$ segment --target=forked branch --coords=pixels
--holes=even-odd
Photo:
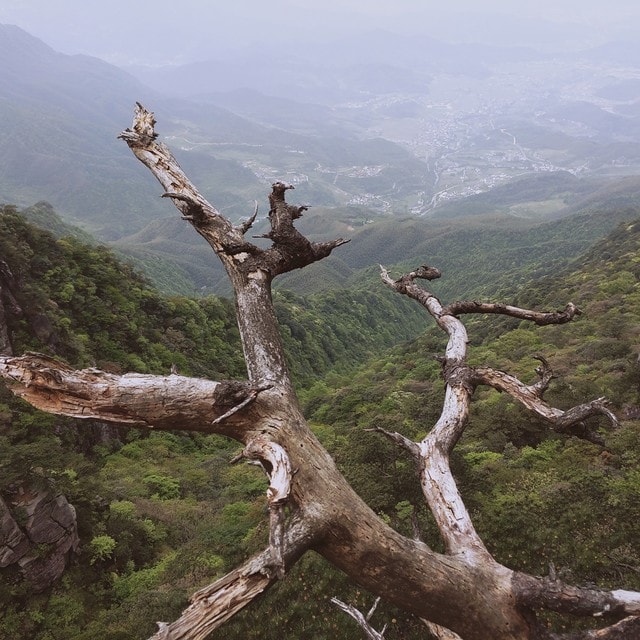
[[[335,597],[332,597],[331,602],[355,620],[362,630],[367,640],[384,640],[384,634],[386,630],[386,624],[383,628],[381,632],[379,632],[371,625],[370,620],[381,598],[376,599],[372,607],[365,617],[360,610],[353,606],[347,604]]]
[[[273,247],[263,250],[245,239],[244,235],[252,225],[257,215],[257,203],[251,219],[236,227],[204,198],[190,181],[167,146],[157,140],[155,115],[137,103],[132,127],[122,132],[119,137],[125,141],[135,155],[152,173],[164,188],[163,197],[170,198],[181,213],[208,242],[223,261],[227,269],[248,273],[261,269],[272,278],[279,274],[308,265],[329,255],[333,249],[347,242],[342,239],[326,242],[310,242],[295,227],[293,223],[308,207],[287,205],[283,194],[294,186],[279,182],[272,184],[272,193],[269,198],[271,231],[264,236],[273,241]]]
[[[610,617],[615,624],[600,631],[573,635],[573,639],[639,637],[640,593],[621,591],[604,592],[577,589],[514,572],[494,561],[475,530],[451,472],[450,454],[466,428],[471,396],[478,384],[489,384],[514,396],[533,411],[542,412],[562,430],[593,415],[610,413],[601,399],[561,413],[541,400],[553,373],[543,361],[537,383],[528,386],[502,372],[467,366],[467,332],[459,317],[464,313],[499,313],[543,324],[568,322],[579,312],[572,304],[562,311],[543,314],[506,305],[472,302],[444,305],[430,292],[415,282],[441,277],[438,269],[423,266],[395,281],[383,269],[382,278],[391,288],[420,302],[449,337],[442,366],[447,389],[440,418],[421,442],[412,442],[396,433],[383,432],[417,458],[422,489],[445,543],[446,554],[436,553],[422,542],[405,537],[382,521],[349,486],[302,416],[286,361],[270,293],[274,276],[321,259],[345,241],[310,243],[293,225],[307,207],[289,205],[284,198],[291,185],[275,182],[270,198],[271,247],[263,250],[243,238],[255,219],[236,227],[205,200],[184,174],[169,151],[157,138],[154,115],[138,104],[133,126],[120,136],[160,182],[165,196],[211,245],[226,267],[235,293],[237,317],[250,382],[212,382],[176,376],[116,376],[95,370],[76,371],[43,355],[0,359],[0,372],[27,401],[50,412],[153,428],[213,431],[234,437],[246,444],[242,456],[259,461],[269,476],[270,546],[236,570],[196,593],[183,615],[173,624],[162,623],[153,640],[202,640],[268,588],[308,549],[313,549],[349,575],[357,584],[408,612],[443,626],[430,628],[441,637],[471,640],[548,640],[555,637],[534,622],[537,608],[581,615]],[[364,624],[377,640],[382,637],[363,615]]]
[[[124,140],[137,158],[147,167],[160,183],[164,190],[163,197],[170,198],[181,213],[211,245],[217,253],[224,252],[226,246],[250,245],[243,238],[241,231],[237,229],[208,202],[190,181],[167,146],[157,140],[158,135],[155,130],[156,121],[153,113],[144,108],[139,102],[136,106],[132,127],[122,132],[119,137]],[[259,250],[256,246],[250,247],[246,249]]]
[[[167,146],[157,140],[155,115],[137,103],[132,127],[119,135],[128,145],[134,154],[151,172],[163,187],[165,197],[170,198],[182,215],[210,245],[221,260],[230,278],[235,294],[238,323],[249,379],[258,386],[266,384],[280,385],[293,388],[277,326],[277,321],[271,299],[271,282],[277,275],[308,265],[329,255],[333,249],[347,242],[342,239],[326,242],[310,242],[293,225],[305,209],[287,204],[284,195],[291,186],[277,181],[271,188],[269,219],[272,230],[265,236],[273,241],[269,248],[263,249],[245,239],[244,235],[254,222],[257,212],[245,223],[235,226],[204,198],[184,173]]]
[[[551,371],[547,364],[542,380],[533,385],[525,385],[516,377],[501,371],[485,367],[475,367],[470,370],[474,385],[483,384],[491,387],[501,392],[505,392],[529,410],[550,423],[555,430],[559,432],[571,434],[603,444],[598,436],[591,433],[584,425],[584,420],[597,416],[605,416],[614,428],[619,424],[615,415],[609,408],[606,398],[602,397],[566,410],[562,410],[551,406],[542,399],[542,394],[548,384],[544,376],[552,377]]]
[[[531,321],[541,325],[566,323],[581,312],[570,302],[563,311],[546,313],[500,304],[473,302],[454,302],[444,307],[435,295],[415,282],[419,279],[430,281],[441,277],[440,271],[434,267],[422,266],[396,280],[391,278],[387,270],[381,267],[381,275],[384,282],[393,289],[418,301],[430,314],[449,337],[444,357],[442,361],[446,387],[444,406],[439,420],[420,443],[413,443],[400,434],[377,429],[418,458],[422,490],[434,516],[449,554],[463,554],[471,560],[486,561],[490,556],[474,527],[450,470],[449,457],[467,424],[470,399],[477,385],[484,384],[508,393],[526,407],[551,423],[559,431],[579,430],[578,435],[598,442],[598,437],[584,428],[583,420],[595,415],[605,415],[616,425],[616,418],[601,398],[566,411],[553,408],[541,399],[553,375],[547,361],[540,357],[541,365],[537,370],[539,379],[534,385],[526,385],[512,375],[486,367],[470,367],[466,364],[468,340],[465,327],[457,316],[466,313],[500,314]]]

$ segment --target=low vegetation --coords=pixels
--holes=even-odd
[[[561,577],[575,583],[640,589],[639,522],[640,486],[640,370],[637,347],[640,306],[640,223],[628,222],[598,244],[573,268],[513,291],[514,300],[521,305],[556,308],[571,298],[584,312],[579,321],[563,327],[532,328],[508,318],[470,324],[473,360],[533,378],[532,354],[545,354],[557,375],[547,397],[557,406],[568,406],[598,395],[607,395],[623,422],[619,430],[602,432],[606,446],[552,433],[494,390],[476,395],[470,426],[454,456],[454,471],[479,532],[497,560],[522,571],[546,575],[552,562]],[[238,446],[217,436],[121,432],[38,413],[2,389],[0,398],[1,492],[8,499],[19,485],[54,483],[77,508],[81,546],[62,579],[44,593],[33,594],[14,568],[2,569],[0,585],[0,635],[10,638],[86,640],[146,638],[155,631],[154,621],[178,616],[189,593],[227,572],[249,554],[263,548],[269,532],[264,510],[265,478],[252,466],[229,466]],[[306,298],[283,291],[276,296],[276,308],[308,418],[350,483],[379,515],[407,536],[416,522],[426,540],[438,548],[438,531],[423,505],[411,460],[396,447],[362,429],[376,426],[396,431],[419,440],[439,415],[442,399],[441,367],[431,356],[443,349],[443,336],[430,329],[410,341],[422,327],[384,295],[364,292]],[[10,206],[0,215],[0,256],[6,265],[1,287],[14,352],[33,350],[61,356],[75,366],[167,373],[173,365],[186,374],[215,378],[244,375],[230,302],[217,298],[164,297],[107,250],[70,238],[58,239],[30,225]],[[374,600],[315,556],[308,556],[256,606],[224,628],[226,637],[271,639],[286,632],[300,638],[355,637],[354,623],[328,602],[333,594],[366,610]],[[374,619],[389,623],[387,639],[420,637],[420,622],[383,605]],[[21,312],[7,305],[7,290],[13,294]],[[405,343],[385,352],[399,336]],[[402,319],[407,333],[398,336]],[[549,625],[566,625],[550,617]]]

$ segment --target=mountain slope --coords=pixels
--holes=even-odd
[[[11,567],[2,569],[0,634],[19,640],[44,640],[58,633],[70,640],[146,638],[155,631],[154,619],[174,617],[185,604],[187,593],[225,573],[242,557],[265,545],[264,478],[252,467],[227,464],[238,448],[218,439],[153,433],[144,438],[107,432],[105,428],[52,420],[28,410],[0,389],[0,463],[3,467],[2,497],[12,501],[28,483],[53,483],[77,508],[82,551],[61,581],[40,595],[32,593]],[[498,394],[485,393],[474,402],[472,423],[454,464],[462,489],[479,529],[498,558],[511,566],[542,573],[550,560],[570,579],[633,587],[637,583],[638,509],[637,465],[640,460],[640,430],[631,422],[608,436],[607,450],[565,436],[548,438],[542,424],[528,421]],[[442,350],[443,336],[432,330],[390,352],[366,341],[411,325],[411,314],[402,311],[392,318],[396,294],[385,300],[362,293],[316,296],[310,301],[288,293],[276,293],[276,306],[293,364],[309,385],[303,398],[319,435],[355,488],[395,527],[410,536],[413,504],[425,538],[437,550],[440,544],[422,505],[414,468],[402,451],[362,428],[387,427],[413,437],[429,428],[441,408],[440,365],[431,355]],[[185,372],[217,376],[238,375],[237,338],[230,322],[232,307],[223,301],[160,297],[105,250],[55,238],[26,224],[10,207],[0,214],[0,254],[16,281],[2,271],[2,296],[14,348],[56,352],[75,362],[166,372],[172,362]],[[571,298],[586,312],[575,324],[539,329],[505,325],[498,332],[483,331],[484,324],[472,323],[470,334],[478,361],[532,376],[531,352],[545,352],[562,378],[555,382],[547,398],[564,407],[605,390],[625,416],[639,415],[637,340],[640,222],[623,225],[569,269],[528,285],[514,298],[522,304],[557,307]],[[260,602],[258,618],[270,621],[266,626],[241,617],[227,628],[227,637],[272,640],[285,629],[297,636],[323,638],[328,624],[332,634],[350,638],[352,621],[333,609],[324,596],[336,592],[365,606],[369,598],[310,556]],[[416,638],[423,632],[417,622],[382,606],[378,615],[394,621],[393,637]],[[344,363],[378,353],[357,371],[337,372],[311,386],[332,357]],[[332,354],[326,347],[333,339],[340,350]],[[12,293],[21,311],[9,303]]]
[[[66,219],[84,226],[102,240],[112,240],[135,232],[167,211],[170,203],[159,201],[159,188],[115,136],[130,123],[135,101],[144,102],[157,113],[160,130],[203,193],[233,219],[249,214],[255,199],[260,199],[276,179],[309,184],[308,198],[319,204],[339,204],[361,199],[387,211],[392,204],[422,190],[425,171],[424,163],[393,142],[380,139],[363,140],[337,123],[324,129],[325,137],[299,133],[249,120],[212,104],[163,97],[119,69],[92,57],[61,55],[17,27],[0,24],[0,201],[25,206],[45,199]]]
[[[606,394],[622,423],[615,429],[603,418],[588,421],[606,443],[605,447],[565,434],[554,433],[546,423],[530,414],[503,394],[481,388],[475,395],[468,427],[454,454],[454,473],[479,533],[497,559],[511,567],[543,576],[552,562],[562,579],[608,587],[639,589],[640,542],[638,464],[640,460],[640,369],[638,361],[638,318],[640,314],[640,219],[621,225],[568,267],[517,288],[513,283],[499,301],[541,310],[562,308],[571,299],[584,313],[570,324],[544,327],[493,316],[466,318],[470,342],[470,364],[497,368],[519,376],[527,384],[536,379],[534,354],[544,355],[556,375],[544,399],[563,410]],[[421,439],[441,413],[443,394],[440,366],[432,356],[443,351],[447,337],[435,326],[413,342],[373,359],[350,376],[319,382],[305,393],[307,414],[327,440],[344,473],[374,509],[387,514],[392,524],[409,535],[416,515],[426,541],[437,549],[441,543],[418,490],[414,469],[403,452],[377,435],[363,431],[373,426],[399,432],[412,439]],[[574,619],[549,619],[549,627],[559,632],[582,628]]]
[[[509,216],[475,217],[452,220],[431,220],[418,218],[384,219],[357,227],[351,233],[352,241],[322,265],[314,265],[303,272],[288,274],[280,286],[304,290],[317,280],[322,282],[322,272],[334,264],[341,274],[348,274],[344,266],[351,270],[342,286],[361,286],[378,281],[378,264],[383,264],[394,273],[410,270],[424,263],[439,267],[445,276],[433,286],[446,299],[456,296],[473,296],[548,273],[560,265],[573,262],[595,241],[604,236],[619,222],[634,219],[640,211],[637,206],[621,206],[617,208],[599,208],[594,205],[577,214],[542,224],[532,224],[516,220]]]
[[[150,183],[132,173],[128,166],[126,149],[116,139],[117,134],[129,120],[135,100],[148,98],[153,95],[131,76],[97,59],[84,56],[68,56],[57,53],[40,41],[16,27],[0,24],[0,200],[27,206],[38,200],[48,200],[69,219],[79,222],[107,237],[117,236],[125,228],[126,220],[151,214],[158,209]]]

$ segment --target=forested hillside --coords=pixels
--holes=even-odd
[[[141,619],[140,611],[178,611],[191,587],[221,571],[262,538],[262,498],[265,486],[262,477],[251,468],[227,466],[236,448],[220,438],[124,433],[100,423],[80,423],[39,413],[13,397],[2,385],[0,420],[0,503],[5,519],[8,507],[16,524],[30,525],[30,501],[39,495],[64,496],[76,507],[79,545],[64,576],[52,589],[23,579],[23,571],[11,560],[12,532],[2,528],[0,599],[0,636],[11,638],[49,638],[60,632],[67,638],[128,638],[150,633],[153,624]],[[231,301],[220,298],[164,297],[106,248],[70,237],[58,238],[30,224],[13,207],[3,207],[0,213],[0,333],[4,353],[34,351],[61,357],[76,367],[98,367],[113,372],[178,372],[213,379],[241,377],[245,374]],[[341,291],[305,298],[285,292],[276,296],[276,309],[297,381],[306,386],[330,369],[347,371],[382,349],[417,335],[425,323],[417,309],[397,304],[389,292]],[[49,567],[56,548],[51,540],[34,545],[22,559]],[[53,212],[42,206],[28,210],[26,215],[58,224]],[[233,477],[234,490],[223,489]]]
[[[637,522],[640,517],[640,371],[637,340],[640,311],[640,222],[627,222],[593,248],[575,266],[512,291],[511,301],[535,308],[559,308],[572,299],[585,313],[573,324],[541,328],[489,316],[469,325],[475,361],[534,378],[532,354],[544,354],[558,375],[547,396],[560,408],[606,393],[623,423],[615,432],[600,424],[604,446],[553,433],[493,390],[477,394],[471,425],[455,457],[456,474],[477,526],[496,558],[514,567],[545,575],[553,562],[558,573],[578,583],[640,587]],[[70,640],[147,638],[157,621],[178,615],[191,591],[231,569],[243,556],[263,546],[266,535],[263,474],[249,465],[228,465],[238,446],[215,436],[127,432],[38,413],[2,389],[0,410],[0,494],[19,524],[21,507],[36,491],[62,492],[76,509],[79,543],[63,576],[50,587],[36,590],[13,563],[0,570],[0,635],[7,638],[45,640],[62,637]],[[414,512],[423,535],[437,549],[440,543],[423,504],[411,461],[381,437],[363,430],[378,425],[415,438],[427,431],[440,412],[442,397],[440,366],[432,356],[442,351],[445,338],[433,328],[409,342],[423,327],[420,308],[411,311],[399,297],[364,290],[303,297],[282,291],[277,297],[277,313],[307,411],[322,441],[355,488],[379,514],[409,535]],[[10,206],[0,215],[0,270],[5,352],[33,350],[64,357],[70,364],[111,370],[168,373],[173,365],[182,373],[215,379],[244,375],[230,302],[216,298],[163,297],[106,249],[71,238],[58,239],[30,225]],[[280,638],[285,631],[296,638],[358,637],[353,622],[328,602],[333,594],[366,608],[373,601],[314,556],[309,556],[257,606],[225,628],[225,638]],[[382,606],[375,619],[389,624],[388,639],[417,637],[418,622]],[[40,543],[30,552],[45,560],[51,548]],[[404,340],[403,344],[385,353],[384,348]]]
[[[625,193],[625,198],[617,199],[612,189],[604,189],[600,195],[571,209],[571,214],[557,219],[536,218],[528,219],[514,217],[497,206],[493,213],[467,217],[431,218],[380,216],[360,207],[312,208],[296,224],[312,240],[325,240],[338,236],[352,239],[339,252],[304,269],[286,274],[274,284],[304,295],[339,288],[379,288],[379,263],[402,270],[411,269],[428,255],[448,272],[448,279],[436,286],[446,297],[459,295],[474,296],[491,282],[491,286],[520,282],[549,273],[577,258],[596,241],[604,236],[622,221],[637,217],[640,213],[635,192]],[[195,237],[180,219],[163,219],[112,245],[119,251],[133,258],[163,291],[184,293],[205,292],[224,294],[229,292],[229,285],[221,265],[204,241]],[[255,227],[259,233],[265,231],[266,220],[260,220]]]
[[[553,570],[569,581],[606,587],[624,581],[631,589],[640,586],[640,541],[637,525],[640,515],[640,371],[638,341],[640,307],[640,220],[623,224],[581,258],[579,266],[530,283],[512,294],[511,301],[529,308],[558,309],[571,300],[584,312],[580,318],[569,325],[539,328],[525,322],[488,316],[469,323],[473,363],[492,366],[534,381],[537,353],[548,359],[557,377],[546,396],[554,406],[565,407],[605,394],[623,423],[613,431],[605,421],[598,423],[594,440],[603,439],[603,445],[551,432],[542,420],[533,419],[520,406],[492,389],[476,394],[470,425],[455,453],[455,469],[464,499],[481,534],[500,561],[542,576]],[[411,533],[411,513],[417,513],[427,541],[437,546],[437,535],[414,483],[412,466],[405,454],[375,434],[363,430],[377,425],[418,440],[438,417],[443,397],[439,363],[432,357],[444,348],[444,336],[434,327],[408,346],[400,347],[366,364],[355,377],[324,379],[306,392],[306,411],[318,428],[331,434],[328,441],[348,478],[375,509],[383,512],[406,533]]]

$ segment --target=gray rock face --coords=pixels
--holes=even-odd
[[[62,575],[67,564],[71,552],[77,549],[79,542],[75,509],[63,495],[50,488],[33,493],[22,491],[12,503],[12,509],[0,497],[0,567],[6,567],[17,562],[23,577],[30,582],[35,592],[43,591]]]
[[[4,500],[0,496],[0,568],[4,568],[20,560],[27,552],[31,546],[28,539],[16,522],[12,514]]]
[[[33,543],[40,544],[56,544],[62,539],[66,537],[70,531],[74,530],[76,522],[76,515],[75,508],[67,502],[66,498],[60,494],[56,495],[47,492],[38,494],[23,506],[27,518],[25,526],[28,536]]]

